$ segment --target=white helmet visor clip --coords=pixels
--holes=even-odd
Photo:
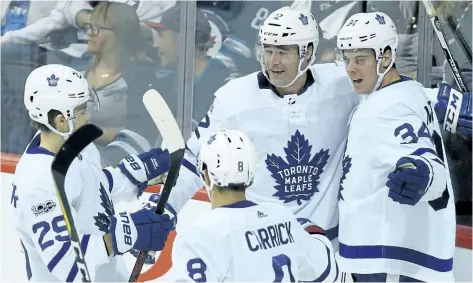
[[[87,111],[90,116],[91,116],[95,113],[97,113],[100,109],[100,102],[97,94],[95,90],[91,86],[89,89],[89,98],[86,103],[87,103]]]

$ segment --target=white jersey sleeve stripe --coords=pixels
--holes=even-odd
[[[323,273],[316,279],[313,281],[311,282],[323,282],[326,280],[330,273],[332,267],[331,258],[331,252],[329,248],[327,246],[326,249],[327,255],[327,259],[328,261],[327,266]],[[323,243],[325,246],[325,243],[317,238],[314,239],[316,239]],[[337,268],[337,278],[338,276],[338,266]]]
[[[111,194],[113,187],[113,179],[112,175],[109,170],[105,169],[102,169],[102,170],[104,173],[107,179],[109,186],[109,191]]]
[[[427,148],[419,148],[410,155],[413,155],[422,157],[426,157],[425,159],[430,160],[436,161],[436,162],[445,167],[444,163],[440,160],[439,161],[438,155],[433,149]],[[425,155],[426,155],[432,158],[427,158]],[[431,154],[434,156],[429,156],[429,154]]]
[[[198,173],[196,165],[192,164],[191,162],[186,159],[183,159],[182,164],[182,165],[193,173],[197,175],[198,177],[199,175],[199,173]]]
[[[75,277],[76,277],[78,272],[78,268],[76,263],[75,261],[67,277],[66,282],[70,282],[74,281]],[[84,234],[81,240],[81,249],[84,255],[85,256],[87,249],[89,243],[90,235],[86,234],[85,236]]]
[[[24,245],[21,239],[20,241],[21,245],[25,254],[26,266],[26,270],[28,281],[30,281],[32,276],[32,274],[30,262],[29,256],[27,250]]]
[[[441,259],[425,253],[412,249],[402,247],[378,245],[374,246],[351,246],[340,243],[339,250],[340,256],[345,258],[360,259],[380,259],[380,258],[406,261],[438,272],[447,272],[452,270],[453,266],[453,258]]]
[[[71,243],[72,242],[68,241],[63,244],[61,248],[58,252],[51,260],[48,264],[47,266],[49,271],[51,272],[62,259],[68,250],[70,249]]]

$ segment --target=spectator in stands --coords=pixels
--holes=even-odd
[[[22,94],[27,75],[33,70],[46,62],[46,50],[37,44],[48,42],[51,32],[59,30],[63,26],[64,20],[61,12],[65,2],[61,1],[2,1],[1,5],[2,17],[1,35],[0,39],[1,45],[2,76],[1,85],[2,93],[1,97],[2,117],[2,138],[1,142],[2,152],[21,153],[31,138],[33,133],[29,123],[29,117],[24,111]]]
[[[169,1],[159,1],[143,0],[139,1],[127,0],[109,0],[112,1],[124,3],[129,5],[135,9],[140,22],[151,21],[158,21],[161,17],[163,12],[175,5],[176,1],[175,0]],[[78,28],[84,27],[85,24],[90,23],[90,16],[93,8],[102,1],[94,1],[76,0],[74,1],[69,1],[65,8],[68,23]]]
[[[194,61],[194,88],[193,115],[194,123],[198,123],[205,115],[212,102],[215,91],[229,80],[237,76],[236,70],[228,68],[220,59],[208,56],[207,51],[213,46],[214,42],[211,36],[211,26],[205,14],[197,8],[196,21],[195,46]],[[171,105],[175,105],[176,101],[177,73],[177,69],[180,58],[180,47],[183,44],[179,42],[180,22],[180,6],[178,4],[165,12],[160,22],[155,22],[149,21],[145,23],[153,28],[158,34],[156,42],[156,49],[160,59],[161,63],[165,68],[157,73],[158,80],[163,84],[172,88],[161,89],[166,98]],[[174,82],[172,85],[166,84],[166,82],[170,80]],[[158,83],[158,88],[162,85]]]
[[[156,66],[146,55],[144,47],[145,43],[141,33],[140,24],[135,9],[127,4],[112,2],[100,2],[92,11],[90,19],[91,23],[84,25],[88,30],[88,51],[93,54],[87,69],[83,72],[89,83],[96,91],[101,104],[100,111],[93,116],[90,121],[103,128],[104,134],[96,142],[102,156],[104,165],[115,164],[119,160],[129,154],[137,154],[150,149],[151,145],[157,136],[155,127],[143,106],[142,96],[145,91],[155,87],[157,81],[155,76]]]
[[[85,75],[90,85],[97,91],[101,104],[101,109],[91,120],[104,129],[104,134],[99,140],[104,146],[111,141],[124,126],[128,111],[134,111],[128,108],[128,85],[124,77],[125,73],[140,66],[149,64],[145,54],[143,40],[141,36],[139,20],[134,9],[130,5],[113,2],[102,2],[93,9],[91,16],[91,23],[87,24],[89,40],[88,49],[93,55],[88,70],[85,71]]]

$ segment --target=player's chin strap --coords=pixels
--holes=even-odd
[[[391,60],[391,61],[389,65],[383,73],[381,73],[379,72],[382,61],[384,55],[384,51],[378,56],[379,58],[377,61],[377,65],[376,69],[378,78],[377,81],[377,82],[372,92],[377,91],[380,87],[382,83],[384,77],[390,70],[394,64],[396,56],[396,50],[392,50],[391,48],[391,55],[392,53]],[[396,42],[395,46],[397,46],[398,40],[396,37]],[[387,47],[383,48],[386,49]]]
[[[69,120],[68,119],[69,132],[65,133],[60,132],[48,123],[44,125],[53,132],[63,137],[65,141],[66,140],[67,140],[74,130],[73,123],[73,119]]]
[[[380,68],[382,62],[382,58],[380,59],[378,59],[376,70],[377,72],[377,76],[378,78],[375,86],[372,92],[373,92],[379,89],[386,74],[392,67],[394,63],[394,59],[392,59],[387,69],[382,73],[379,72],[379,68]]]
[[[204,180],[204,185],[206,189],[207,193],[209,197],[209,200],[211,200],[211,192],[214,186],[214,184],[212,180],[210,181],[210,185],[207,185],[205,181]]]

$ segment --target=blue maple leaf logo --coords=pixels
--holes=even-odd
[[[344,156],[342,162],[342,176],[341,176],[339,189],[338,196],[338,200],[344,200],[343,196],[341,193],[344,189],[342,185],[344,180],[346,179],[346,175],[349,171],[352,165],[351,162],[352,158],[349,157],[349,155],[346,155],[346,151],[348,142],[348,140],[344,150]]]
[[[59,79],[59,78],[54,75],[56,74],[53,74],[49,77],[47,77],[48,85],[52,87],[56,87],[58,83]]]
[[[380,24],[382,25],[386,23],[384,17],[378,14],[377,13],[375,18],[379,23]]]
[[[105,213],[101,212],[99,212],[97,216],[94,216],[95,221],[95,225],[99,228],[99,230],[105,233],[109,232],[110,222],[110,217],[114,215],[115,213],[113,204],[107,194],[104,187],[103,186],[101,182],[100,184],[100,193],[101,205],[104,209]]]
[[[299,19],[302,23],[304,25],[308,25],[308,17],[301,13],[299,17]]]
[[[307,201],[318,191],[319,180],[325,166],[326,166],[329,156],[329,150],[321,150],[315,154],[311,160],[311,153],[312,146],[305,137],[297,130],[284,149],[286,161],[281,157],[274,154],[268,155],[265,161],[267,168],[272,174],[271,176],[275,179],[276,183],[274,187],[277,191],[272,195],[277,197],[285,203],[296,201],[298,205],[302,205],[302,201]]]

